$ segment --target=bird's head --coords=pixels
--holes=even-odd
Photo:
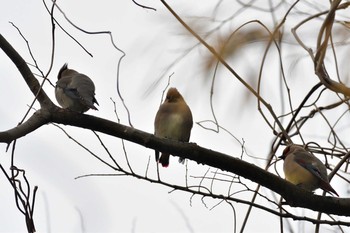
[[[299,151],[303,151],[304,149],[300,146],[292,144],[290,145],[288,145],[283,151],[282,155],[278,157],[284,160],[288,155],[294,152]]]
[[[64,71],[65,71],[68,69],[68,65],[66,62],[59,71],[58,75],[57,79],[58,77],[58,81],[62,76]]]
[[[170,102],[168,103],[177,102],[179,100],[183,99],[182,95],[180,94],[176,88],[170,88],[167,93],[165,102]]]

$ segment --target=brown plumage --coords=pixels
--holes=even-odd
[[[284,165],[283,167],[285,175],[286,180],[307,190],[312,191],[318,188],[320,188],[327,192],[332,193],[338,196],[337,192],[333,189],[329,182],[327,175],[327,171],[326,167],[319,159],[309,152],[304,149],[303,147],[295,145],[287,146],[283,152],[283,154],[280,158],[284,159]]]
[[[180,141],[185,142],[189,141],[191,131],[193,124],[192,114],[190,109],[181,95],[176,88],[170,88],[167,93],[164,103],[160,106],[155,118],[154,126],[155,128],[155,135],[157,136]],[[167,167],[169,165],[169,161],[170,153],[162,153],[159,159],[159,151],[155,151],[156,161],[161,163],[163,167]],[[179,162],[182,163],[184,162],[184,158],[179,158]]]

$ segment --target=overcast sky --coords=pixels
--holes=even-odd
[[[89,174],[116,174],[113,170],[104,165],[65,135],[60,129],[52,125],[46,125],[17,141],[15,160],[16,166],[25,170],[30,184],[38,186],[34,218],[38,232],[233,232],[235,215],[230,205],[213,199],[196,196],[131,177],[118,176],[74,178]],[[76,25],[90,32],[111,31],[116,46],[127,55],[121,60],[120,73],[120,91],[131,114],[131,122],[135,128],[153,133],[153,121],[161,100],[161,96],[171,75],[170,86],[178,88],[191,108],[195,122],[213,119],[210,108],[210,78],[212,74],[205,71],[210,55],[201,45],[171,67],[172,62],[197,43],[158,1],[146,1],[142,3],[154,7],[157,11],[144,9],[128,1],[60,0],[59,5],[69,19]],[[220,123],[236,137],[238,141],[223,131],[218,134],[194,124],[190,141],[211,149],[239,157],[243,141],[251,158],[245,154],[244,159],[263,167],[270,148],[273,135],[257,110],[256,101],[249,99],[241,84],[222,69],[215,87],[214,105],[216,116]],[[64,29],[77,39],[94,57],[89,56],[82,48],[56,25],[55,55],[52,71],[48,78],[55,85],[58,70],[67,61],[70,67],[91,77],[95,82],[99,111],[89,110],[88,114],[116,121],[112,99],[116,102],[117,111],[122,124],[129,124],[127,114],[117,93],[117,65],[122,55],[112,44],[108,34],[88,35],[72,27],[55,8],[55,17]],[[28,41],[39,67],[46,73],[50,65],[52,41],[50,17],[41,1],[16,1],[7,1],[0,11],[0,32],[29,63],[33,63],[24,41],[16,30],[9,22],[13,22],[21,31]],[[0,131],[15,127],[22,118],[33,98],[14,64],[0,51],[0,98]],[[212,10],[215,4],[202,2],[200,9],[194,1],[169,1],[172,6],[199,31],[205,31],[213,14],[220,21],[237,9],[220,7],[216,13]],[[0,232],[22,232],[26,231],[24,217],[16,208],[12,190],[4,175],[0,175]],[[155,177],[156,169],[152,150],[125,141],[125,145],[132,168],[139,174],[144,174],[150,158],[149,176]],[[271,232],[279,230],[278,218],[255,209],[248,223],[247,232]],[[61,126],[73,137],[101,157],[108,159],[108,155],[92,132],[72,127]],[[161,177],[170,183],[185,184],[186,166],[177,163],[177,158],[171,158],[169,168],[160,168]],[[113,156],[126,168],[125,157],[121,140],[103,134],[99,134]],[[281,111],[278,88],[279,82],[269,82],[262,90],[268,90],[268,99],[279,115]],[[237,69],[241,74],[253,75],[254,58],[242,55],[245,59],[233,59]],[[188,169],[191,175],[200,177],[204,175],[208,167],[188,161]],[[240,226],[245,215],[247,206],[235,203],[236,224]],[[0,162],[6,168],[10,167],[10,152],[5,153],[6,145],[0,144]],[[259,14],[251,12],[224,27],[233,28],[246,20],[258,18]],[[291,86],[306,85],[315,83],[315,79],[293,79]],[[55,104],[54,87],[46,83],[44,89]],[[218,182],[216,190],[227,193],[228,185]],[[281,175],[282,162],[276,167]],[[263,189],[263,193],[273,198],[267,190]],[[198,179],[191,177],[191,182],[198,183]],[[271,78],[278,74],[277,70],[271,73]],[[313,70],[303,70],[312,76]],[[334,188],[339,191],[339,185],[335,182]],[[254,184],[244,180],[254,189]],[[310,65],[309,60],[304,60],[304,64]],[[252,46],[247,53],[254,51]],[[250,200],[252,193],[245,199]],[[270,18],[264,22],[270,24]]]

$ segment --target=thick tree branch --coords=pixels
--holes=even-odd
[[[46,110],[42,109],[37,111],[26,121],[24,123],[17,126],[9,130],[2,132],[0,132],[0,142],[4,142],[8,144],[9,144],[13,141],[30,133],[34,131],[38,128],[45,124],[49,123],[49,121],[50,113]],[[57,109],[59,109],[58,106]]]
[[[4,37],[0,34],[0,47],[16,66],[20,72],[22,76],[26,82],[28,86],[34,95],[38,100],[42,108],[44,106],[49,107],[53,107],[54,105],[53,103],[42,89],[37,79],[36,79],[24,60]]]
[[[287,202],[291,206],[307,208],[316,211],[332,214],[350,216],[350,199],[336,198],[318,196],[301,189],[296,186],[261,168],[231,156],[204,148],[192,143],[183,143],[166,139],[159,138],[151,134],[107,120],[92,116],[78,113],[56,107],[40,87],[39,83],[29,69],[24,61],[20,56],[4,38],[0,34],[0,46],[16,65],[35,96],[36,94],[42,107],[41,110],[36,111],[34,115],[21,125],[4,132],[0,132],[0,142],[8,143],[25,135],[50,122],[68,125],[89,129],[120,138],[142,145],[148,148],[155,149],[195,161],[198,163],[203,164],[236,174],[240,176],[262,185],[280,194]]]
[[[87,115],[63,111],[53,114],[52,121],[56,123],[66,124],[94,130],[133,142],[149,148],[171,153],[171,154],[196,161],[198,163],[203,164],[236,174],[252,181],[260,184],[280,194],[291,206],[302,207],[331,214],[343,215],[350,216],[350,199],[335,198],[319,196],[303,190],[273,174],[268,172],[261,168],[231,156],[204,148],[192,143],[183,143],[165,139],[158,138],[151,134],[126,126],[103,119]]]
[[[158,138],[153,135],[134,128],[96,117],[68,111],[60,109],[51,115],[50,120],[51,122],[79,127],[93,130],[130,141],[149,148],[171,153],[171,154],[193,160],[198,163],[203,164],[236,174],[257,183],[278,193],[286,200],[289,205],[297,207],[302,207],[331,214],[350,216],[350,199],[325,197],[316,195],[299,188],[296,186],[261,168],[231,156],[204,148],[192,143],[183,143],[166,139]]]

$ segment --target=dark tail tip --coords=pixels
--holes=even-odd
[[[338,198],[339,197],[338,193],[334,190],[330,184],[326,182],[321,182],[321,187],[324,191],[335,194]]]
[[[159,163],[163,164],[162,165],[162,167],[168,167],[169,165],[169,160],[170,154],[166,154],[162,153],[161,158],[160,156]]]
[[[340,196],[338,194],[333,188],[329,191],[331,192],[337,196],[338,197]]]

